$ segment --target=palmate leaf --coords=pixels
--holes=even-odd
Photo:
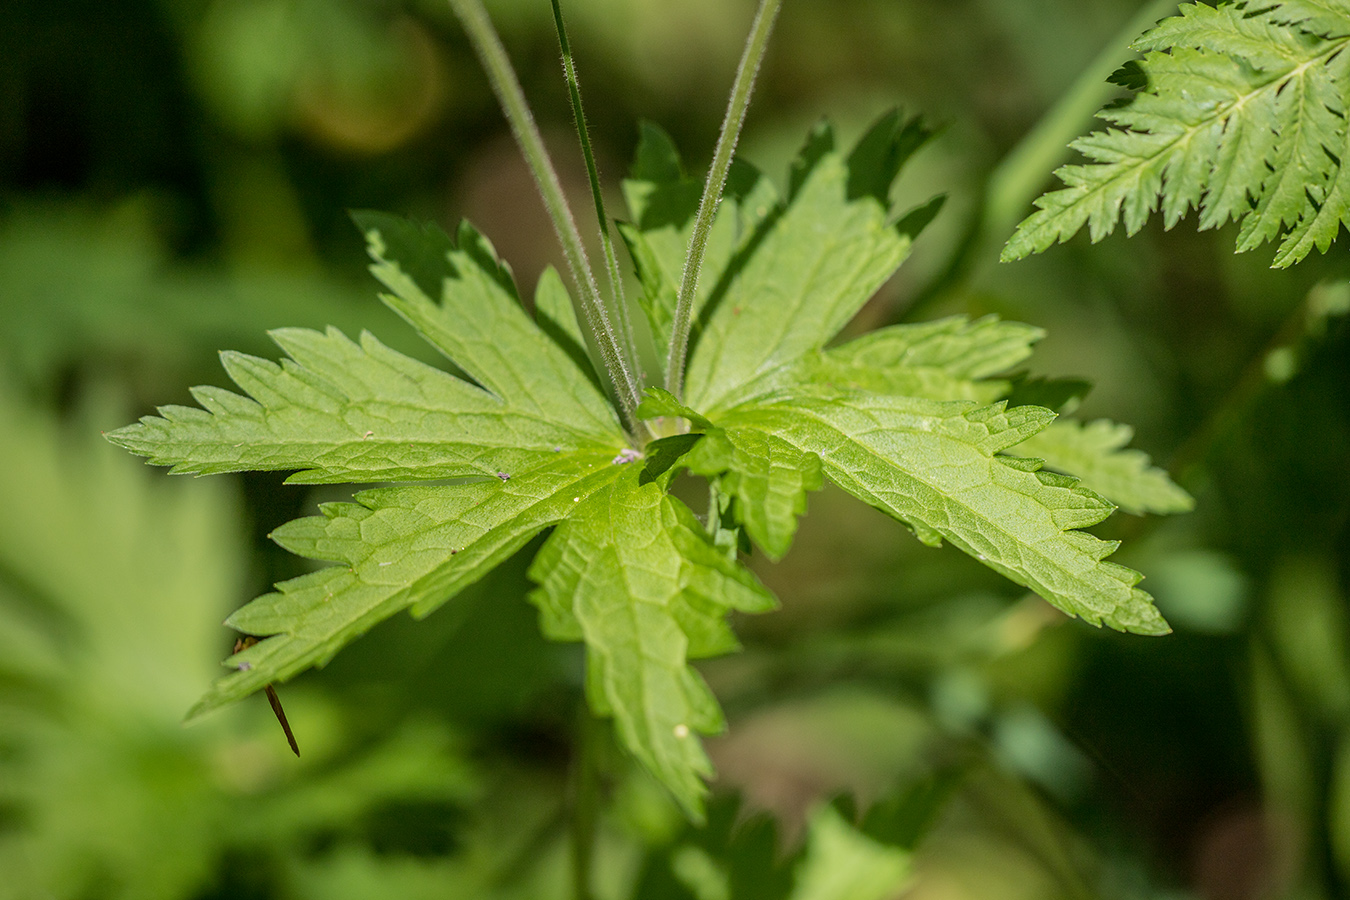
[[[1139,574],[1102,560],[1116,547],[1078,530],[1102,521],[1115,506],[1069,477],[1040,470],[1040,462],[999,455],[1041,431],[1055,414],[1036,407],[984,406],[1011,389],[1010,383],[992,377],[1024,361],[1041,331],[990,317],[972,323],[959,316],[931,323],[890,327],[834,348],[822,349],[884,279],[909,248],[902,222],[892,220],[884,189],[855,190],[858,176],[847,167],[872,153],[880,134],[902,148],[911,129],[890,116],[872,129],[848,158],[834,151],[829,131],[818,130],[793,168],[793,194],[766,219],[773,229],[753,243],[754,255],[723,273],[724,292],[712,296],[701,317],[708,323],[692,350],[687,407],[653,397],[647,413],[682,416],[706,435],[684,461],[694,472],[715,478],[742,527],[771,558],[787,550],[808,491],[820,485],[812,470],[818,459],[825,477],[910,526],[924,543],[950,542],[1070,613],[1123,630],[1157,634],[1169,630],[1147,594],[1135,587]],[[785,260],[811,260],[820,243],[816,222],[863,235],[851,269],[821,260],[807,267],[823,280],[813,300],[821,307],[801,316],[791,300],[799,272]],[[691,373],[737,342],[761,341],[756,364],[708,362],[701,401]],[[759,263],[758,253],[772,241],[774,266]],[[836,321],[829,312],[849,310]],[[734,292],[742,282],[756,287]]]
[[[536,298],[539,325],[526,316],[506,271],[477,232],[462,227],[457,245],[442,233],[387,216],[362,215],[376,274],[394,292],[383,299],[442,351],[459,376],[402,357],[366,334],[358,344],[340,334],[288,329],[272,336],[291,357],[280,364],[226,354],[227,370],[249,396],[208,388],[194,392],[205,409],[170,407],[108,438],[179,472],[206,473],[254,469],[297,470],[292,482],[428,481],[478,476],[465,485],[414,484],[363,491],[353,503],[325,504],[321,514],[276,528],[272,538],[297,555],[337,564],[289,581],[231,615],[226,624],[265,639],[228,659],[231,669],[189,713],[198,715],[328,660],[350,641],[401,609],[426,616],[517,551],[543,530],[579,515],[579,523],[556,531],[532,569],[544,583],[545,625],[557,636],[563,598],[548,587],[577,578],[567,597],[590,652],[589,694],[599,711],[614,717],[629,747],[697,816],[708,766],[697,736],[720,727],[720,711],[686,660],[733,648],[736,642],[720,619],[729,609],[766,610],[773,601],[751,576],[709,544],[691,513],[654,483],[651,465],[660,462],[668,472],[675,457],[650,452],[642,465],[587,367],[579,330],[560,280],[546,272]],[[620,627],[625,618],[650,625],[664,616],[676,629]],[[628,512],[622,529],[616,532],[599,510]],[[575,547],[582,547],[586,565],[573,571]],[[614,546],[616,535],[643,544]],[[630,579],[646,565],[648,579]]]
[[[1070,477],[1040,470],[1040,461],[1013,457],[1055,418],[1048,409],[1002,405],[1014,383],[1000,376],[1026,359],[1041,331],[991,317],[894,326],[834,347],[830,342],[899,265],[936,203],[897,219],[887,197],[900,166],[927,134],[917,123],[894,114],[884,117],[848,154],[838,151],[829,128],[816,129],[792,168],[785,197],[749,166],[738,166],[716,222],[698,297],[686,398],[651,388],[637,412],[664,438],[644,443],[626,434],[593,369],[565,287],[551,270],[541,278],[530,318],[507,271],[484,238],[466,224],[455,239],[379,213],[358,215],[388,304],[447,358],[444,369],[414,362],[368,336],[284,329],[273,336],[288,356],[281,364],[227,353],[225,366],[244,394],[203,387],[194,393],[203,408],[168,407],[109,438],[180,473],[288,470],[294,483],[391,482],[276,529],[273,539],[297,555],[334,564],[285,583],[234,613],[227,624],[264,639],[226,661],[231,669],[193,709],[198,714],[326,661],[357,636],[402,609],[425,616],[551,528],[530,569],[543,629],[553,639],[584,641],[587,657],[586,695],[594,712],[612,718],[622,742],[697,819],[710,769],[698,737],[722,727],[722,713],[689,661],[736,648],[727,613],[767,611],[774,600],[735,558],[741,532],[773,559],[787,552],[809,495],[828,479],[908,525],[928,544],[947,540],[1074,615],[1127,630],[1156,634],[1167,629],[1131,571],[1102,561],[1115,546],[1077,530],[1102,520],[1114,507]],[[666,138],[648,127],[626,190],[632,221],[621,229],[642,283],[647,323],[658,340],[668,332],[684,245],[698,199]],[[706,525],[666,490],[680,467],[711,481],[718,506]],[[1094,446],[1083,464],[1114,472],[1116,446]]]
[[[331,658],[344,644],[405,607],[425,615],[565,516],[583,488],[601,481],[626,440],[607,401],[564,348],[539,329],[523,311],[506,272],[479,234],[464,227],[457,247],[442,233],[387,216],[364,216],[376,273],[395,293],[384,299],[483,387],[392,352],[367,335],[357,345],[336,332],[282,331],[273,336],[292,358],[280,364],[225,354],[226,369],[250,397],[208,387],[194,392],[206,409],[172,407],[109,435],[110,440],[179,471],[299,470],[289,480],[304,483],[414,481],[479,475],[487,480],[457,487],[412,487],[364,492],[356,503],[327,506],[323,517],[292,522],[273,533],[278,543],[304,556],[343,563],[291,581],[233,614],[228,623],[242,631],[268,638],[230,659],[236,671],[222,679],[192,710],[196,715]],[[541,280],[541,297],[560,288],[554,277]],[[567,320],[552,301],[545,301],[564,328]],[[492,337],[465,322],[492,324]]]
[[[1283,268],[1301,260],[1315,247],[1325,252],[1344,224],[1350,225],[1350,179],[1341,163],[1350,151],[1346,114],[1350,104],[1350,5],[1341,0],[1243,1],[1212,7],[1196,3],[1182,6],[1181,15],[1164,20],[1132,45],[1146,54],[1138,64],[1147,82],[1127,105],[1109,107],[1099,115],[1117,127],[1078,139],[1072,146],[1088,159],[1088,164],[1066,166],[1056,172],[1067,186],[1037,199],[1038,210],[1020,225],[1003,252],[1003,260],[1018,259],[1070,238],[1087,224],[1094,243],[1112,232],[1121,218],[1132,235],[1160,208],[1169,229],[1192,208],[1199,210],[1200,229],[1218,228],[1230,219],[1240,223],[1237,251],[1250,250],[1283,234],[1273,265]]]

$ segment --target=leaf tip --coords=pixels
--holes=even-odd
[[[205,716],[224,705],[224,703],[216,689],[212,688],[189,708],[182,721],[183,726],[194,725]]]
[[[662,184],[678,182],[684,175],[682,163],[677,147],[668,133],[656,123],[643,118],[639,123],[639,139],[628,177],[633,180]]]
[[[999,258],[999,263],[1009,263],[1018,261],[1030,255],[1030,251],[1021,245],[1016,234],[1006,242],[1001,251]]]
[[[116,446],[134,453],[137,452],[136,448],[140,443],[139,436],[145,429],[144,423],[134,423],[117,428],[112,431],[106,431],[100,432],[103,438]]]

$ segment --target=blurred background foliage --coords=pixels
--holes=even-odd
[[[709,749],[721,773],[709,826],[695,830],[580,711],[581,659],[539,637],[519,560],[423,624],[401,617],[281,690],[305,756],[292,759],[261,697],[185,730],[178,723],[233,641],[219,619],[302,564],[267,542],[266,532],[335,492],[281,487],[279,475],[175,481],[118,453],[98,433],[223,378],[213,352],[224,347],[274,356],[264,331],[282,325],[370,329],[402,351],[430,356],[377,301],[348,208],[375,207],[443,222],[473,218],[528,285],[556,255],[547,221],[462,36],[439,0],[9,0],[0,39],[0,821],[0,898],[595,898],[599,900],[953,900],[1338,898],[1350,895],[1350,377],[1350,269],[1343,244],[1287,273],[1270,272],[1266,250],[1233,257],[1231,235],[1155,228],[1090,248],[1082,238],[1022,264],[993,265],[999,244],[1063,155],[1010,165],[1038,134],[1056,153],[1112,93],[1089,87],[1089,105],[1055,106],[1101,53],[1090,86],[1123,59],[1139,17],[1171,11],[1135,0],[802,0],[786,3],[741,152],[777,178],[811,123],[828,114],[847,136],[890,105],[919,111],[944,127],[896,188],[901,207],[946,191],[950,202],[860,325],[957,312],[996,313],[1048,328],[1032,375],[1080,376],[1094,385],[1077,412],[1135,424],[1137,441],[1198,497],[1197,512],[1165,522],[1119,514],[1098,530],[1128,540],[1120,560],[1142,570],[1177,633],[1158,640],[1102,633],[1064,617],[955,552],[925,550],[897,525],[828,491],[815,496],[792,554],[757,570],[784,601],[779,614],[739,623],[747,650],[703,667],[733,724]],[[643,116],[663,125],[698,166],[709,156],[752,0],[574,0],[566,5],[606,188],[615,193]],[[571,188],[584,195],[547,2],[489,1]]]

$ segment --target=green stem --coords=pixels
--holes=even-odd
[[[638,358],[632,326],[622,284],[622,278],[611,235],[596,164],[585,118],[575,65],[560,6],[560,0],[551,1],[576,128],[588,174],[609,281],[611,309],[624,339],[628,362],[635,364]]]
[[[571,850],[574,900],[592,900],[593,894],[591,886],[594,850],[598,829],[598,818],[600,810],[600,781],[597,756],[600,724],[583,698],[580,703],[575,746],[570,775],[571,809]]]
[[[621,350],[618,337],[602,301],[573,216],[513,68],[480,0],[449,0],[450,6],[461,22],[486,73],[537,186],[560,242],[579,294],[580,318],[586,324],[595,340],[627,425],[635,435],[641,432],[633,411],[640,401],[640,389],[631,364]]]
[[[909,320],[973,278],[980,268],[996,260],[1002,247],[1057,165],[1069,155],[1068,145],[1085,130],[1095,114],[1119,88],[1106,79],[1120,66],[1131,42],[1178,6],[1178,0],[1150,0],[1104,47],[1048,112],[1042,116],[1030,132],[1000,161],[987,180],[982,207],[944,269],[902,313]]]
[[[761,0],[738,69],[691,237],[675,311],[666,370],[666,388],[678,398],[682,397],[685,361],[690,334],[693,303],[708,237],[743,123],[756,77],[782,0]]]

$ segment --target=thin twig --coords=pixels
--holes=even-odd
[[[449,0],[450,6],[461,22],[486,73],[537,186],[563,250],[579,294],[580,318],[590,330],[599,347],[602,360],[619,402],[626,424],[635,435],[642,432],[633,412],[640,401],[640,388],[630,362],[622,352],[617,335],[602,300],[573,216],[513,68],[480,0]]]
[[[709,232],[719,203],[733,155],[743,124],[756,77],[782,0],[761,0],[738,69],[691,237],[676,307],[666,368],[666,389],[678,398],[682,397],[685,362],[690,334],[693,303]]]

